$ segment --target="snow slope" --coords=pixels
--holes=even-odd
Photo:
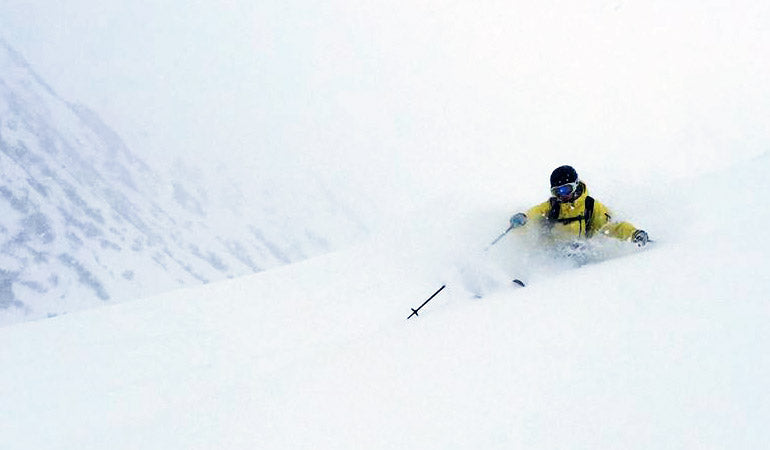
[[[86,0],[73,0],[54,7],[46,0],[9,0],[1,5],[10,41],[24,43],[51,78],[79,93],[149,153],[193,151],[197,160],[216,159],[226,147],[245,177],[271,176],[275,187],[306,184],[305,168],[334,188],[330,209],[345,203],[380,230],[364,245],[247,277],[0,329],[0,445],[14,449],[189,448],[680,448],[759,449],[768,443],[768,245],[764,188],[770,163],[768,152],[770,10],[766,1],[599,1],[563,2],[303,1],[227,2],[227,14],[206,4],[104,2],[108,15]],[[572,270],[531,258],[522,236],[510,235],[486,254],[480,251],[507,226],[509,214],[545,200],[547,173],[564,162],[575,165],[594,196],[650,234],[657,242],[640,253],[630,246],[611,259]],[[297,216],[335,232],[334,222],[310,195],[280,195],[265,211],[275,213],[278,234],[290,248],[299,234],[279,226]],[[416,318],[405,317],[444,282],[448,287]],[[258,189],[237,206],[275,195]],[[523,290],[509,283],[513,275],[529,282]],[[230,224],[227,216],[216,217],[212,229]],[[219,187],[201,181],[202,191]]]
[[[572,163],[587,180],[601,181],[596,196],[636,218],[647,198],[630,204],[624,193],[708,172],[767,152],[769,130],[770,3],[754,0],[664,1],[583,0],[574,2],[378,1],[231,0],[227,2],[144,2],[69,0],[52,5],[49,0],[6,0],[0,3],[3,37],[35,65],[45,83],[3,53],[0,76],[13,93],[1,96],[4,193],[0,271],[0,304],[27,318],[72,311],[71,303],[94,307],[104,299],[130,299],[194,282],[232,277],[348,245],[359,231],[424,217],[461,214],[462,199],[487,210],[486,220],[473,225],[494,234],[499,211],[523,208],[542,195],[542,181],[557,164]],[[106,132],[159,173],[157,186],[135,193],[102,170],[115,147],[78,145],[103,140],[105,126],[94,127],[94,114],[61,100],[53,91],[88,105],[116,132]],[[59,113],[42,122],[85,163],[72,171],[72,162],[50,157],[48,141],[31,127],[13,132],[15,99],[27,90],[44,101],[19,102],[22,111],[43,111],[52,104]],[[30,164],[17,156],[19,137],[30,153],[55,169],[65,164],[71,173],[56,173],[56,180],[84,188],[73,196],[54,186],[48,201],[26,179]],[[92,224],[88,212],[112,223],[110,212],[128,210],[148,225],[138,232],[124,223]],[[14,209],[27,199],[43,216]],[[103,201],[105,189],[132,203]],[[26,316],[24,309],[34,302],[47,305]],[[130,249],[136,241],[143,243],[141,255]],[[173,167],[165,171],[153,164],[162,160]],[[101,179],[95,193],[87,182]],[[118,156],[121,169],[134,168]]]
[[[0,349],[0,433],[8,449],[81,448],[245,449],[250,448],[639,448],[757,449],[770,441],[766,425],[770,418],[770,327],[770,280],[766,258],[770,243],[755,227],[770,218],[755,187],[763,183],[770,164],[767,154],[715,173],[625,193],[628,204],[638,206],[633,222],[648,229],[657,242],[643,251],[567,271],[543,264],[528,274],[528,288],[510,286],[506,264],[518,261],[521,237],[510,236],[487,254],[467,250],[482,247],[496,234],[484,229],[489,212],[464,198],[465,215],[453,217],[418,217],[360,247],[242,278],[47,320],[0,328],[0,341],[17,343]],[[410,308],[418,305],[443,282],[449,285],[417,318],[405,320]],[[470,280],[484,279],[485,297],[473,299]],[[422,227],[444,230],[437,236],[425,236]],[[495,211],[502,227],[509,211]],[[707,186],[710,195],[693,195]]]

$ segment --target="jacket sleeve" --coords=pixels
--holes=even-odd
[[[529,209],[525,213],[528,219],[528,223],[535,223],[540,225],[547,219],[550,209],[550,202],[546,201]]]
[[[630,240],[637,229],[629,222],[616,222],[612,221],[612,214],[609,209],[597,200],[594,205],[594,209],[593,216],[591,221],[593,230],[604,235],[622,240]]]

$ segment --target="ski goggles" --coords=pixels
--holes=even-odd
[[[569,183],[551,188],[551,191],[554,196],[559,198],[563,198],[567,197],[571,195],[576,191],[580,181],[574,181],[576,182]]]

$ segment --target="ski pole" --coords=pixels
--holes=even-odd
[[[485,248],[484,251],[488,250],[504,237],[507,233],[511,231],[511,230],[516,227],[512,224],[500,235]]]
[[[413,316],[419,316],[418,311],[437,295],[440,292],[447,286],[443,285],[432,295],[421,305],[416,309],[410,309],[412,310],[412,314],[411,314],[406,318],[409,319]]]
[[[412,313],[406,318],[409,319],[413,316],[419,316],[418,311],[424,306],[446,287],[446,285],[443,285],[421,305],[416,309],[412,308]],[[517,226],[512,223],[506,230],[487,246],[484,250],[485,252],[499,241],[509,232]],[[513,281],[521,286],[525,284],[518,280]]]

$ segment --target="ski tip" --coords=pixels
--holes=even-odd
[[[514,279],[513,282],[515,284],[521,287],[525,287],[525,283],[518,279]]]

